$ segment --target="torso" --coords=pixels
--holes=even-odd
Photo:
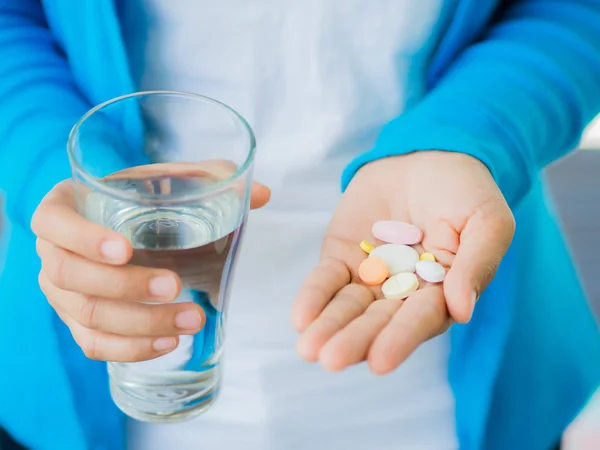
[[[132,423],[129,434],[132,450],[194,449],[213,450],[359,449],[457,449],[454,427],[454,402],[447,380],[448,339],[445,335],[423,345],[400,369],[387,377],[374,377],[363,364],[339,374],[327,374],[319,366],[303,363],[294,351],[296,337],[288,318],[292,299],[303,278],[317,261],[320,241],[339,196],[339,173],[352,157],[369,149],[381,127],[423,94],[426,66],[448,20],[455,0],[273,0],[209,2],[205,0],[181,0],[174,2],[139,0],[125,2],[130,11],[123,11],[124,29],[134,73],[141,89],[172,89],[201,93],[229,104],[245,117],[256,132],[258,144],[255,178],[273,187],[273,202],[265,210],[251,214],[234,280],[227,327],[228,333],[223,392],[216,406],[194,421],[166,426]]]

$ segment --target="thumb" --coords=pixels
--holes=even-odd
[[[271,192],[269,188],[262,184],[257,182],[253,182],[251,190],[250,201],[250,209],[257,209],[262,207],[266,205],[269,201],[271,196]]]
[[[476,301],[495,275],[501,261],[508,249],[513,238],[515,227],[514,217],[503,199],[484,204],[470,217],[460,235],[460,241],[459,248],[444,282],[444,291],[450,316],[458,323],[467,323],[471,318]]]

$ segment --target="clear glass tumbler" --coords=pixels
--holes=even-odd
[[[76,201],[79,212],[90,220],[121,233],[129,239],[135,249],[130,264],[174,270],[181,278],[182,292],[177,301],[190,301],[201,305],[207,316],[205,328],[195,336],[181,336],[177,350],[153,360],[133,363],[108,363],[111,394],[117,406],[129,416],[141,421],[170,422],[184,420],[200,414],[214,403],[220,387],[225,317],[230,283],[237,250],[249,208],[255,140],[252,130],[245,120],[231,108],[213,99],[188,93],[165,91],[137,93],[110,100],[89,111],[73,128],[67,145],[72,167]]]

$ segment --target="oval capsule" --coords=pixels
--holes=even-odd
[[[372,228],[372,235],[381,241],[393,244],[414,245],[419,244],[423,238],[423,231],[417,227],[409,223],[391,220],[384,220],[375,223]]]
[[[431,253],[427,252],[428,253],[424,253],[418,258],[421,260],[436,261],[436,260],[435,256]]]
[[[374,245],[369,242],[365,240],[362,240],[359,245],[360,247],[365,253],[370,254],[373,250],[375,247]]]

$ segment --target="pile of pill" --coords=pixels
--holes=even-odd
[[[372,228],[373,237],[385,244],[376,246],[367,241],[363,241],[358,245],[368,256],[359,266],[358,275],[365,284],[371,286],[381,285],[383,296],[388,299],[404,299],[419,288],[419,277],[426,282],[433,283],[439,283],[443,281],[446,273],[444,267],[436,261],[435,256],[431,253],[424,253],[420,255],[412,246],[420,244],[423,239],[423,231],[414,225],[404,222],[387,220],[376,222]]]

